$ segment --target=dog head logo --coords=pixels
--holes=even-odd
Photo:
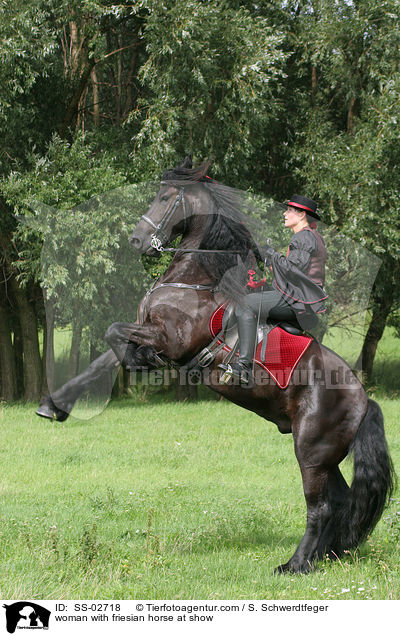
[[[8,632],[12,634],[17,628],[21,629],[48,629],[49,619],[51,612],[45,608],[35,603],[28,601],[24,601],[2,606],[6,609],[6,627]]]

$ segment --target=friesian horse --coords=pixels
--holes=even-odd
[[[165,363],[184,365],[210,343],[209,319],[223,299],[239,302],[244,292],[249,261],[258,249],[242,220],[238,192],[207,177],[207,163],[193,169],[186,159],[182,165],[164,173],[160,189],[149,210],[141,218],[130,239],[132,246],[142,254],[155,256],[174,240],[181,237],[177,250],[168,268],[140,302],[136,323],[113,323],[104,336],[111,349],[95,360],[85,371],[43,400],[37,412],[41,416],[66,420],[78,396],[101,376],[120,363],[130,369],[141,368],[154,369]],[[267,374],[259,368],[259,380],[250,387],[233,384],[221,384],[218,366],[224,354],[221,350],[212,364],[209,387],[229,400],[276,424],[281,433],[291,433],[301,473],[307,509],[307,523],[305,533],[292,557],[277,568],[277,572],[308,572],[315,561],[327,554],[334,559],[359,545],[373,529],[380,517],[393,489],[394,474],[386,443],[381,410],[377,403],[368,398],[360,382],[341,358],[314,340],[300,361],[297,369],[311,380],[300,384],[292,380],[284,391],[272,382],[262,381]],[[354,458],[353,482],[349,488],[338,465],[352,451]],[[327,383],[324,378],[335,376],[340,370],[348,380],[344,384]]]

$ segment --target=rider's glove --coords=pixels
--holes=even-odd
[[[266,265],[270,265],[272,261],[272,258],[275,253],[275,251],[270,245],[266,245],[266,246],[259,248],[260,255]]]

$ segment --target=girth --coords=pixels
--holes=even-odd
[[[209,285],[197,284],[189,284],[185,283],[175,282],[159,283],[157,286],[157,281],[155,281],[150,289],[145,294],[141,308],[140,321],[142,322],[144,318],[145,305],[150,295],[157,290],[162,288],[169,287],[180,289],[190,289],[198,291],[207,291],[214,292],[214,286],[210,284]]]

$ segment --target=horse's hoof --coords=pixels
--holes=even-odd
[[[38,416],[57,421],[61,422],[65,421],[68,417],[69,413],[58,408],[53,402],[49,396],[43,400],[36,411],[36,413]]]
[[[36,414],[39,416],[49,419],[53,420],[56,419],[56,414],[47,404],[43,404],[36,410]]]
[[[285,564],[280,565],[274,570],[274,574],[278,575],[283,574],[289,573],[294,574],[309,574],[312,568],[311,564],[307,561],[304,565],[295,565],[289,561]]]

